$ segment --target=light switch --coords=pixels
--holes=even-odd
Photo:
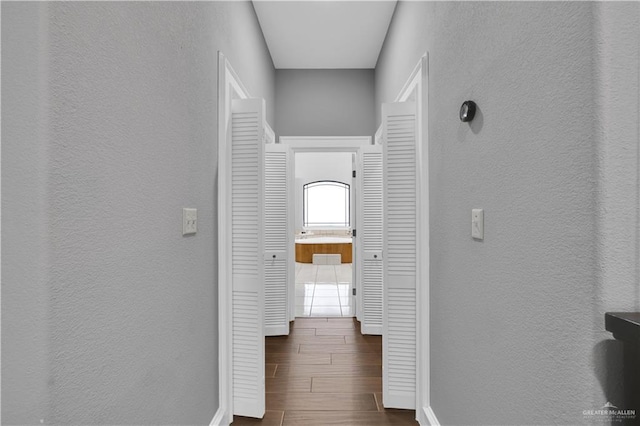
[[[484,239],[484,218],[483,209],[472,209],[472,237],[476,239],[480,239],[480,240]]]
[[[197,232],[197,209],[193,208],[183,208],[183,235],[194,234]]]

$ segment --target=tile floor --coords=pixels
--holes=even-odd
[[[296,263],[296,317],[353,317],[355,313],[354,298],[351,294],[352,270],[352,264],[328,265],[319,265],[300,263]]]

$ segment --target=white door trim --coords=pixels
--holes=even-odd
[[[297,152],[354,152],[363,146],[372,144],[371,136],[356,136],[334,137],[321,137],[299,136],[279,136],[279,143],[287,145]]]
[[[218,218],[218,358],[219,384],[219,408],[221,424],[230,424],[233,418],[232,346],[232,293],[229,284],[231,280],[231,238],[230,234],[231,224],[230,180],[231,164],[228,131],[231,118],[231,99],[246,99],[251,97],[224,55],[219,50],[218,55],[218,183],[218,202],[217,206]]]
[[[421,417],[424,412],[433,412],[430,403],[430,299],[429,295],[430,287],[430,242],[429,195],[429,143],[428,118],[428,52],[420,60],[408,82],[404,92],[401,92],[400,97],[406,100],[414,93],[417,107],[418,127],[418,192],[420,196],[419,202],[418,239],[418,263],[416,293],[418,307],[416,317],[417,343],[416,366],[417,372],[416,411]],[[432,419],[418,419],[423,425]]]
[[[328,137],[286,136],[279,136],[279,143],[288,146],[290,151],[289,155],[291,167],[290,179],[292,179],[291,190],[289,192],[288,205],[290,213],[290,217],[295,218],[295,193],[293,189],[295,185],[295,153],[310,152],[348,152],[355,153],[357,158],[358,164],[361,154],[361,148],[372,144],[372,140],[370,136]],[[289,284],[288,293],[290,312],[290,319],[295,319],[295,274],[292,274]],[[360,271],[357,271],[359,263],[355,258],[353,262],[354,278],[354,285],[357,295],[361,294]],[[295,253],[295,239],[291,239],[290,248],[290,253]],[[295,263],[294,256],[290,256],[291,262]],[[357,247],[357,240],[354,240],[354,246]]]

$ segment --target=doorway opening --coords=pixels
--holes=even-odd
[[[290,242],[291,262],[296,265],[289,281],[290,320],[300,317],[314,316],[333,317],[355,317],[361,321],[361,272],[360,235],[357,229],[362,222],[362,181],[361,175],[363,154],[372,148],[372,138],[368,136],[354,137],[283,137],[279,138],[279,145],[288,151],[291,165],[290,174],[290,189],[287,203],[290,217],[294,220]]]
[[[295,263],[295,317],[355,317],[355,297],[353,293],[353,216],[356,207],[352,201],[352,195],[356,190],[353,180],[355,154],[347,152],[296,152],[294,158],[294,200],[295,212],[294,218]]]
[[[383,366],[358,362],[362,355],[354,355],[352,344],[363,343],[364,353],[386,352],[384,371],[388,375],[397,369],[396,380],[409,366],[411,379],[402,382],[403,392],[392,394],[389,377],[379,380],[386,384],[380,393],[366,391],[367,396],[348,397],[334,390],[343,390],[346,385],[327,381],[323,398],[316,400],[331,406],[350,400],[362,411],[376,411],[361,404],[373,401],[378,412],[385,413],[383,406],[416,409],[413,413],[423,422],[434,418],[429,402],[428,289],[428,148],[427,137],[427,58],[423,57],[395,102],[413,103],[417,108],[391,107],[397,117],[413,116],[411,139],[419,142],[409,159],[416,159],[415,180],[407,180],[402,166],[406,124],[387,120],[383,146],[387,147],[382,155],[379,144],[371,144],[371,137],[333,138],[303,138],[281,137],[279,145],[266,137],[270,130],[264,119],[264,101],[251,99],[224,57],[220,54],[219,149],[219,325],[220,410],[216,417],[221,425],[232,419],[234,414],[259,418],[265,414],[265,396],[271,410],[281,402],[291,403],[289,410],[310,411],[309,403],[315,396],[272,395],[280,382],[291,390],[303,373],[312,373],[306,392],[314,393],[313,383],[316,379],[345,378],[347,373],[376,369],[381,372]],[[385,212],[384,239],[398,250],[383,251],[379,220],[367,243],[367,221],[361,217],[366,208],[359,210],[357,221],[352,212],[349,227],[353,229],[352,288],[356,289],[355,318],[301,318],[290,328],[297,341],[290,341],[278,352],[266,351],[263,326],[264,288],[260,286],[266,265],[285,264],[293,265],[295,242],[291,231],[277,234],[286,236],[286,252],[264,247],[265,236],[257,230],[249,232],[243,225],[248,208],[252,218],[246,222],[261,227],[266,218],[259,213],[264,199],[264,162],[250,167],[244,161],[265,156],[265,143],[284,154],[323,152],[356,153],[359,183],[369,166],[371,172],[369,185],[350,186],[350,198],[355,192],[378,191],[384,186],[385,194],[403,195],[390,187],[397,184],[415,186],[415,212],[410,212],[417,225],[416,231],[392,233],[388,229],[407,228],[405,223]],[[415,253],[415,268],[411,268],[411,279],[392,279],[387,266],[400,259],[397,269],[404,264],[403,249],[407,244],[403,235],[411,240],[411,253]],[[383,268],[386,293],[393,289],[402,296],[409,289],[414,296],[402,299],[400,304],[386,294],[387,309],[371,309],[369,319],[363,313],[363,294],[369,293],[377,308],[382,302]],[[278,282],[286,283],[287,307],[281,311],[284,322],[295,320],[295,272]],[[249,276],[246,268],[234,268],[248,257],[238,252],[238,262],[234,263],[235,248],[241,246],[253,252],[250,258],[256,273]],[[256,244],[233,243],[232,233],[236,231]],[[282,364],[265,365],[265,352],[273,354]],[[293,190],[287,189],[286,209],[294,209]],[[409,362],[393,362],[389,353],[401,353]],[[387,336],[385,345],[366,343],[372,339],[383,340],[373,333]],[[368,200],[383,200],[380,196],[370,197],[358,195],[358,205]],[[247,134],[243,133],[249,114],[255,122]],[[406,305],[417,309],[390,311],[392,306]],[[403,338],[415,351],[398,351],[397,347],[404,347]],[[303,359],[307,362],[285,366],[286,360]],[[388,157],[392,160],[382,176],[381,170]],[[341,340],[339,347],[327,341],[336,338]],[[389,342],[389,336],[397,336],[398,345]],[[267,347],[279,338],[275,335],[266,342]],[[354,378],[354,386],[369,386]],[[391,333],[390,326],[405,333]],[[379,376],[370,375],[366,380],[375,381]],[[241,150],[256,150],[248,156]],[[231,327],[231,321],[246,328]],[[406,334],[409,325],[417,330]],[[405,208],[405,202],[393,204]],[[370,267],[360,268],[365,261]],[[382,421],[391,420],[384,414]],[[379,209],[369,210],[378,215]],[[330,372],[320,372],[328,367]],[[318,406],[317,411],[327,410]]]
[[[281,144],[289,147],[293,164],[289,205],[294,224],[292,231],[294,238],[290,239],[296,262],[294,286],[295,308],[288,336],[269,336],[265,338],[266,410],[264,421],[280,424],[308,424],[312,425],[365,423],[371,425],[415,425],[415,411],[387,409],[383,406],[381,329],[369,328],[369,335],[360,321],[365,315],[359,307],[362,283],[375,274],[371,264],[381,264],[380,255],[363,251],[366,239],[380,241],[382,232],[381,146],[372,144],[370,137],[354,138],[293,138],[280,138]],[[254,420],[236,417],[234,424],[253,424]],[[366,259],[369,277],[360,277],[367,272],[361,267]],[[369,307],[382,303],[369,297]],[[346,250],[337,244],[352,244]],[[326,191],[313,193],[319,187]],[[314,249],[305,248],[313,244]]]

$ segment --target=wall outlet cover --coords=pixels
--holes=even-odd
[[[197,231],[197,209],[193,208],[183,208],[183,235],[195,234]]]

